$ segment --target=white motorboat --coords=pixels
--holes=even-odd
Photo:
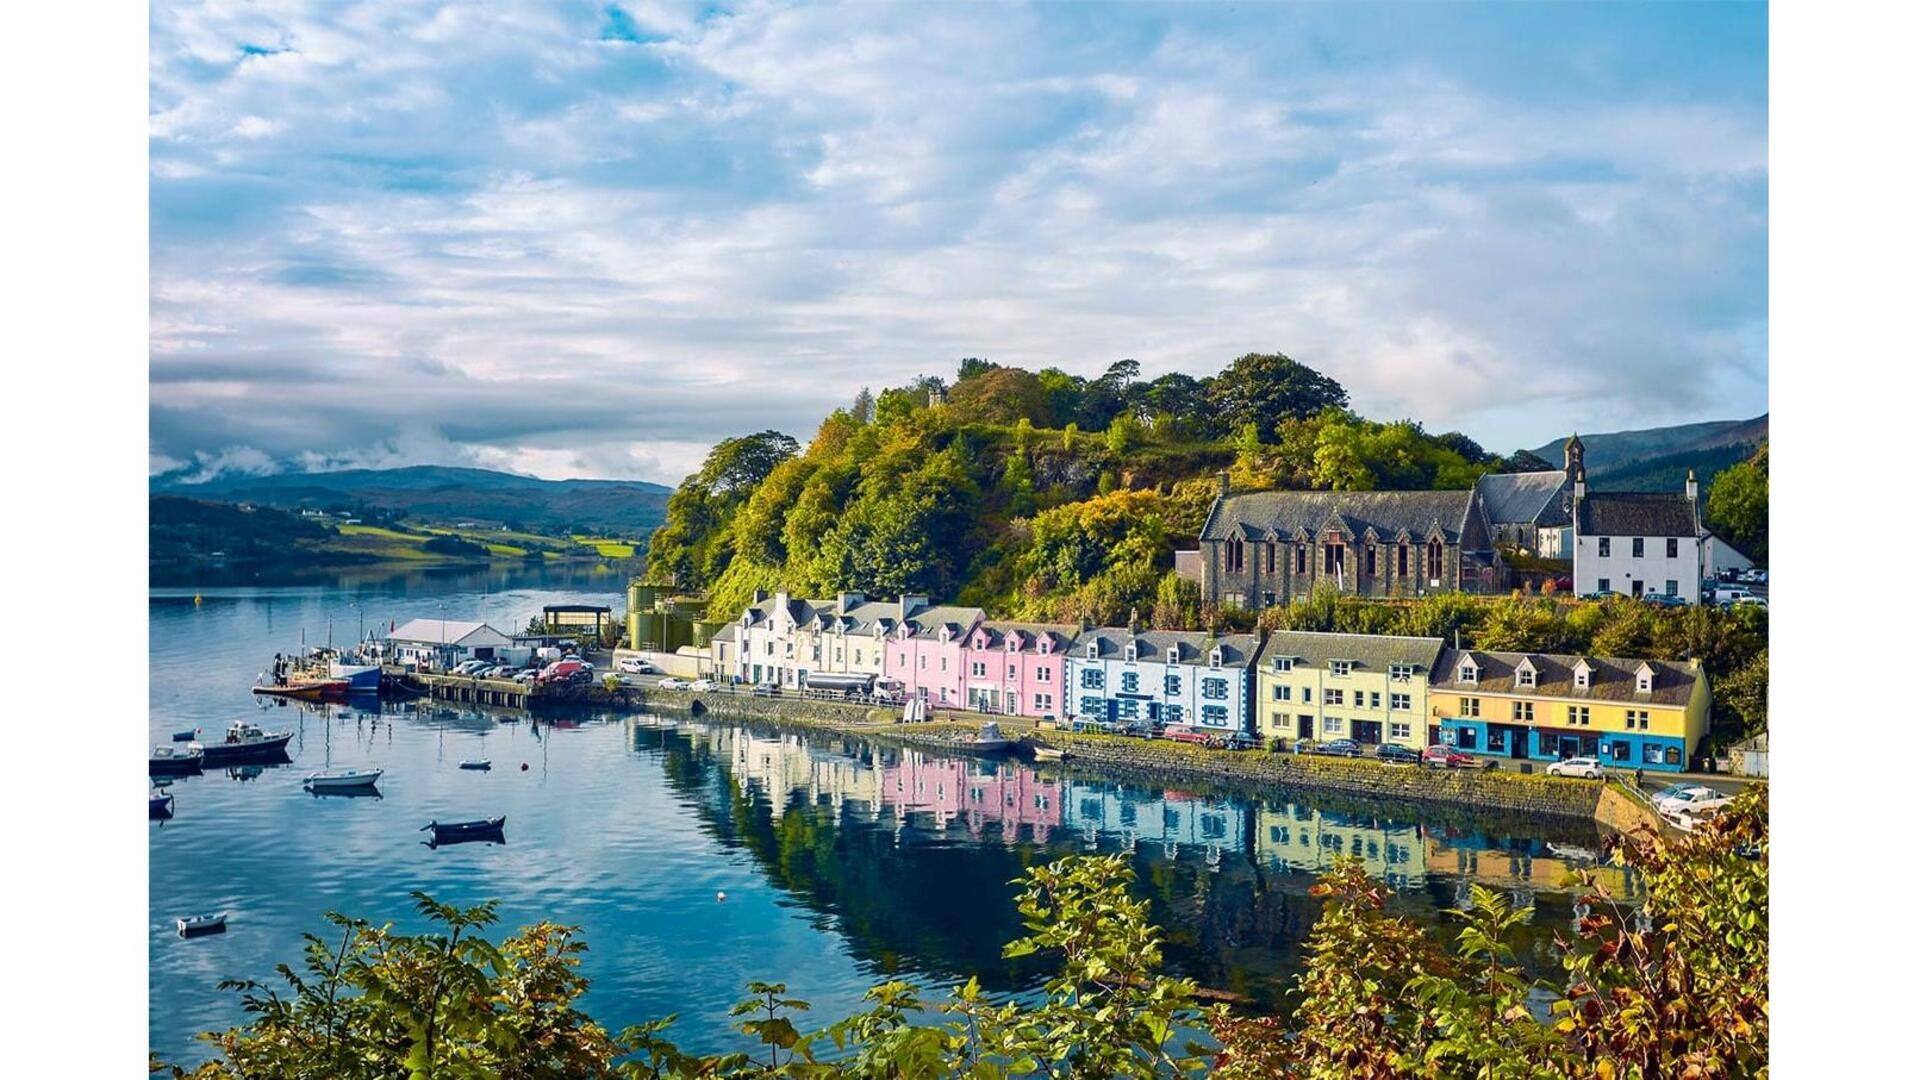
[[[195,742],[156,745],[150,755],[149,776],[159,776],[198,772],[202,768],[204,757],[202,744]]]
[[[982,724],[979,730],[971,738],[964,741],[967,746],[975,751],[988,752],[1005,750],[1013,744],[1013,740],[1003,735],[997,723],[992,721]]]
[[[183,937],[193,937],[224,932],[228,913],[223,911],[219,913],[182,917],[175,919],[178,934]]]
[[[306,788],[313,791],[334,791],[370,788],[375,785],[383,774],[383,770],[338,769],[316,772],[308,775],[303,782]]]

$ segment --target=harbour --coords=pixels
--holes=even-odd
[[[1006,883],[1025,865],[1074,851],[1130,851],[1168,943],[1169,963],[1220,999],[1272,1006],[1319,906],[1306,890],[1334,852],[1356,853],[1401,890],[1407,910],[1436,922],[1470,882],[1492,883],[1541,905],[1532,944],[1544,962],[1551,932],[1572,917],[1557,881],[1600,841],[1593,825],[1302,792],[1258,792],[1119,776],[1073,759],[1042,765],[716,715],[581,708],[543,714],[435,698],[263,703],[247,691],[261,664],[261,648],[365,608],[476,610],[511,625],[548,602],[602,597],[567,573],[409,578],[311,588],[215,591],[194,606],[189,595],[157,590],[150,599],[150,743],[193,728],[214,739],[236,718],[292,733],[283,760],[209,769],[166,784],[171,816],[150,819],[150,1041],[175,1061],[204,1057],[192,1035],[241,1020],[237,997],[215,989],[221,978],[263,978],[330,909],[411,926],[411,888],[460,904],[498,898],[505,927],[551,918],[583,927],[592,1011],[619,1025],[677,1011],[688,1046],[726,1046],[725,1012],[747,978],[782,976],[828,1016],[855,1010],[867,985],[896,975],[921,981],[936,998],[951,981],[977,971],[991,993],[1031,991],[1044,973],[998,954],[1020,927]],[[422,825],[505,818],[497,840],[434,845]],[[375,787],[317,792],[303,782],[315,772],[381,769]],[[226,912],[223,934],[181,939],[179,917]]]

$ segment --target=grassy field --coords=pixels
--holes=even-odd
[[[338,540],[330,546],[393,561],[441,561],[447,557],[424,550],[422,545],[437,536],[451,536],[482,545],[493,558],[522,559],[537,551],[545,559],[590,558],[625,559],[634,557],[638,549],[633,542],[611,538],[580,536],[561,538],[502,529],[460,528],[450,526],[394,527],[354,524],[337,526]]]

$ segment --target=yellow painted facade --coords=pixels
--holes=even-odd
[[[1569,730],[1591,731],[1597,734],[1624,733],[1685,738],[1689,754],[1710,725],[1710,702],[1705,678],[1698,678],[1687,705],[1681,706],[1644,702],[1604,700],[1572,696],[1557,696],[1528,691],[1469,692],[1435,689],[1427,694],[1434,724],[1445,718],[1477,719],[1500,724],[1518,724]],[[1526,707],[1516,712],[1515,705]]]

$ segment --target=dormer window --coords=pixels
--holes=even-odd
[[[1049,654],[1051,650],[1051,640],[1043,636],[1037,641],[1037,651],[1043,655]]]
[[[1529,666],[1523,666],[1516,669],[1515,676],[1516,686],[1533,689],[1536,685],[1536,672]]]
[[[1209,658],[1210,667],[1218,667],[1222,666],[1224,655],[1223,649],[1216,647],[1211,652]]]
[[[1591,667],[1583,660],[1576,665],[1573,672],[1573,684],[1575,689],[1586,690],[1591,689]]]
[[[1389,676],[1396,681],[1409,681],[1414,675],[1414,666],[1410,664],[1395,663],[1389,665]]]
[[[1329,661],[1330,673],[1336,676],[1347,676],[1351,674],[1354,661],[1348,660],[1335,659]]]
[[[1653,690],[1654,673],[1650,666],[1642,664],[1636,672],[1636,693],[1649,693]]]
[[[1477,665],[1470,659],[1462,661],[1457,672],[1460,683],[1477,684],[1478,672]]]
[[[1125,660],[1132,663],[1138,659],[1138,645],[1133,642],[1129,642],[1125,648]]]
[[[1098,659],[1098,648],[1097,643],[1090,643],[1085,648],[1085,655],[1087,659]]]
[[[1276,656],[1272,662],[1273,669],[1277,672],[1283,673],[1292,672],[1294,664],[1294,658],[1285,656]]]

